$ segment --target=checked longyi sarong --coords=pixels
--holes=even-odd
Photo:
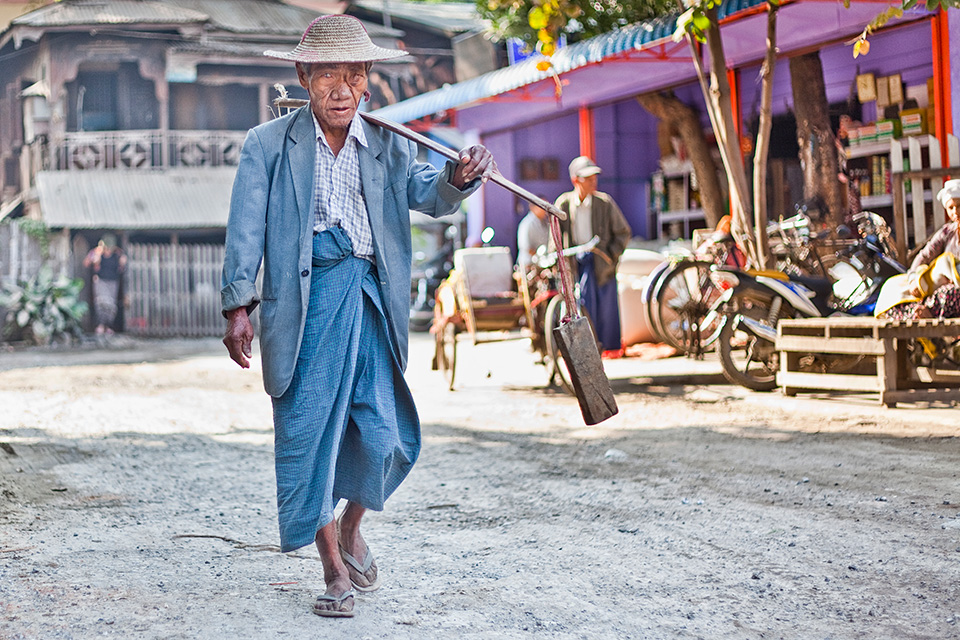
[[[317,530],[332,521],[336,504],[343,498],[369,509],[379,510],[410,471],[420,451],[420,425],[413,399],[402,373],[389,334],[375,267],[370,261],[354,256],[349,238],[341,227],[331,227],[314,236],[310,299],[304,332],[293,380],[283,395],[273,400],[275,431],[275,454],[281,546],[284,553],[313,543]]]

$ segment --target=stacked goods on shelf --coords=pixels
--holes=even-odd
[[[889,164],[889,158],[884,155],[875,155],[870,157],[870,173],[867,185],[866,193],[864,193],[864,187],[861,185],[861,194],[874,196],[888,194],[892,192],[892,177]]]
[[[923,134],[927,132],[927,128],[926,109],[909,109],[902,111],[900,117],[902,132],[903,136],[918,135]]]

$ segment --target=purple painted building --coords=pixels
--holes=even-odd
[[[654,238],[662,229],[650,204],[650,177],[661,168],[656,119],[639,106],[634,96],[655,90],[672,89],[681,100],[700,109],[705,130],[710,129],[687,43],[672,43],[673,19],[630,26],[562,49],[552,59],[563,87],[561,98],[554,98],[555,79],[535,69],[535,61],[528,61],[382,109],[378,114],[404,123],[440,113],[451,114],[458,129],[484,142],[492,151],[504,176],[550,200],[571,188],[566,166],[574,156],[591,149],[603,170],[598,186],[616,198],[638,238]],[[778,16],[778,59],[774,79],[775,138],[782,140],[788,156],[791,137],[795,138],[791,117],[793,97],[789,74],[789,57],[819,50],[830,104],[841,110],[845,105],[865,123],[876,119],[875,102],[859,103],[856,84],[857,74],[873,73],[876,78],[899,74],[904,89],[926,87],[929,79],[936,90],[930,105],[937,109],[929,128],[941,138],[953,133],[952,122],[960,122],[960,104],[950,104],[950,86],[960,86],[960,45],[949,51],[950,35],[960,36],[960,11],[929,13],[923,10],[908,13],[871,37],[870,54],[854,59],[849,43],[882,8],[875,2],[853,0],[849,9],[836,0],[797,0],[783,3]],[[748,134],[759,109],[759,67],[765,51],[766,3],[755,0],[727,0],[720,9],[724,48],[738,96],[741,132]],[[490,184],[467,212],[472,236],[486,225],[497,231],[496,244],[514,245],[516,227],[527,206],[505,191]],[[788,181],[793,168],[783,174]]]

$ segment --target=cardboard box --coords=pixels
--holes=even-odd
[[[858,128],[859,144],[869,144],[877,141],[877,129],[876,125],[866,125]]]
[[[900,137],[901,131],[901,124],[899,120],[888,119],[884,120],[878,120],[876,123],[876,139],[878,142],[885,141]]]
[[[927,109],[909,109],[902,111],[900,116],[902,135],[907,136],[924,134],[928,132],[927,125]]]
[[[847,135],[848,145],[852,147],[858,146],[860,143],[859,132],[859,128],[854,127],[847,130]]]

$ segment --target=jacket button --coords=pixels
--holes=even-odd
[[[307,269],[305,269],[301,272],[301,276],[303,277],[307,277],[310,273],[311,272]]]

